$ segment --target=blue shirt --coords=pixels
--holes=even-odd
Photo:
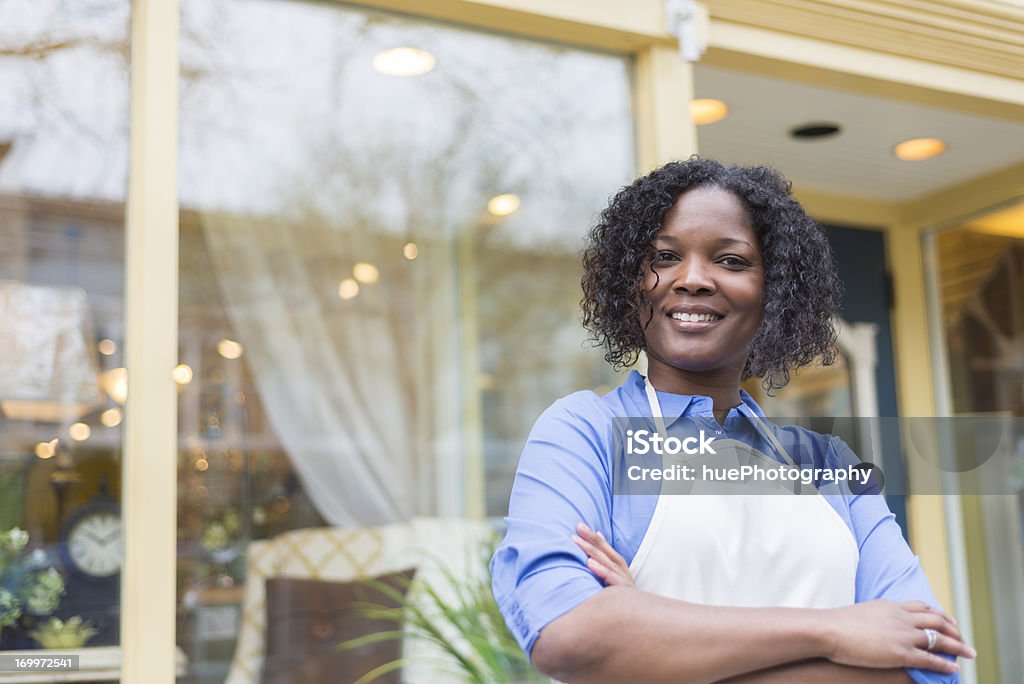
[[[614,547],[630,564],[646,533],[659,496],[614,494],[612,486],[612,426],[614,418],[650,416],[642,377],[634,370],[621,386],[602,397],[587,390],[559,399],[538,418],[524,447],[511,494],[506,534],[490,563],[493,591],[504,618],[522,649],[529,655],[542,628],[600,591],[604,585],[586,568],[586,555],[571,539],[579,522],[604,533]],[[827,498],[855,537],[860,553],[856,576],[856,602],[882,598],[895,601],[920,600],[932,606],[939,606],[917,558],[906,543],[883,496],[847,493]],[[770,426],[789,452],[801,454],[804,464],[813,459],[815,466],[835,467],[860,461],[840,439],[824,437],[793,426]],[[713,403],[709,397],[657,393],[667,423],[678,417],[712,416]],[[749,395],[741,390],[742,403],[729,411],[724,423],[754,417],[761,418],[765,415]],[[960,682],[959,675],[908,668],[907,673],[917,683]]]

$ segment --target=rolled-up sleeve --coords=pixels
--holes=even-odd
[[[506,535],[491,560],[492,588],[501,612],[520,646],[528,656],[543,627],[602,590],[602,584],[586,567],[586,555],[570,539],[580,521],[608,536],[611,528],[611,504],[610,467],[604,446],[605,434],[598,397],[592,393],[577,393],[556,402],[537,421],[523,450],[511,493]]]
[[[849,510],[860,553],[856,579],[856,599],[858,603],[878,599],[897,601],[921,601],[933,607],[940,607],[917,557],[906,542],[892,512],[881,494],[864,493],[851,496]],[[947,674],[907,667],[906,672],[917,684],[960,684],[959,673]],[[836,438],[831,441],[839,463],[844,464],[859,462],[856,456],[843,441]],[[939,654],[951,661],[956,661],[953,656]]]

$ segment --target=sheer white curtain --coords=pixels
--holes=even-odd
[[[265,219],[204,215],[204,232],[233,327],[245,347],[245,355],[268,417],[314,505],[330,524],[349,526],[374,525],[412,518],[425,504],[416,484],[423,478],[430,479],[427,453],[432,442],[428,403],[417,400],[430,371],[418,358],[425,343],[423,304],[435,289],[418,282],[416,263],[403,258],[401,240],[383,238],[356,225],[343,228],[312,219],[296,224]],[[351,277],[354,256],[378,269],[379,281],[361,284],[357,295],[346,300],[337,295],[339,281]]]

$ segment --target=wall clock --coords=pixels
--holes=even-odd
[[[120,573],[123,561],[121,513],[119,504],[106,498],[97,498],[85,504],[70,515],[63,527],[61,551],[64,564],[68,570],[86,579],[103,580],[114,578]]]

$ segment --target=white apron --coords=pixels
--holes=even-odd
[[[855,602],[855,579],[859,556],[857,543],[849,527],[823,496],[803,488],[804,494],[700,494],[699,479],[689,495],[660,494],[649,527],[629,568],[636,587],[653,593],[700,604],[745,607],[785,606],[790,607],[823,608],[851,605]],[[667,437],[660,405],[652,385],[644,379],[652,414],[663,438]],[[793,461],[767,428],[759,430],[792,466]],[[726,442],[753,452],[751,447],[731,439],[715,441],[716,448]],[[715,483],[716,491],[722,492],[721,483]],[[752,491],[747,484],[742,491]]]

